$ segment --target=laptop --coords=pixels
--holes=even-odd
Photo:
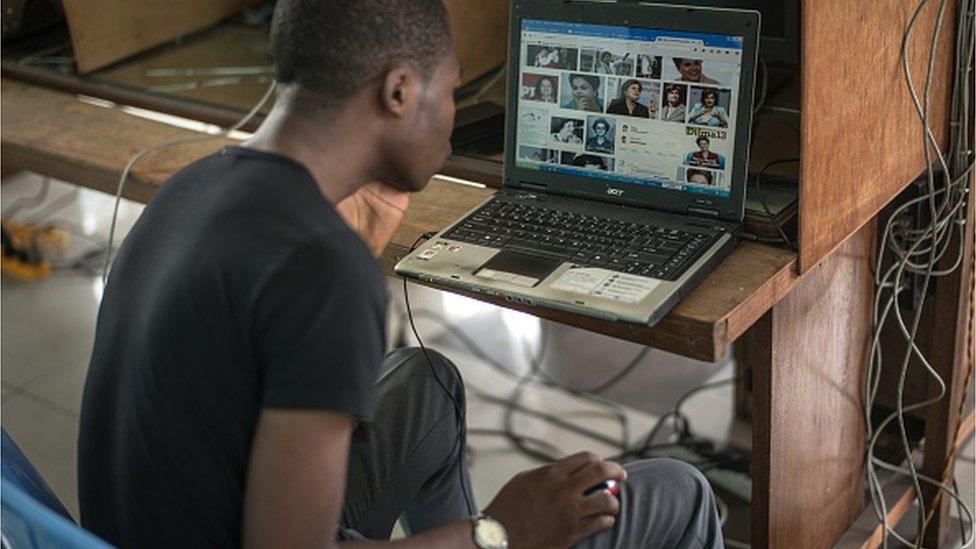
[[[511,9],[505,144],[504,189],[416,248],[394,267],[400,276],[529,305],[547,307],[617,321],[654,325],[734,248],[743,219],[760,16],[755,11],[570,0],[513,0]]]

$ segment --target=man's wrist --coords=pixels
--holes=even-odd
[[[471,530],[472,536],[475,546],[479,549],[506,549],[509,545],[508,535],[507,531],[502,523],[493,517],[485,513],[481,513],[471,519],[472,526]]]

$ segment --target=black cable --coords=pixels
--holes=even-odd
[[[514,422],[515,413],[519,412],[535,417],[553,425],[606,444],[620,446],[623,452],[606,459],[619,460],[634,456],[643,457],[651,450],[680,446],[692,439],[689,419],[681,412],[681,408],[690,397],[701,391],[736,381],[740,376],[701,385],[690,390],[679,398],[674,408],[658,420],[644,444],[638,450],[627,447],[626,429],[622,442],[607,436],[575,425],[559,417],[524,406],[520,401],[529,385],[536,382],[609,407],[609,403],[597,401],[583,392],[597,392],[605,390],[625,377],[644,359],[651,348],[645,347],[619,372],[591,389],[580,390],[561,386],[542,369],[541,364],[547,348],[544,331],[537,356],[529,359],[529,371],[521,376],[503,365],[478,346],[475,342],[441,315],[433,311],[422,309],[414,312],[409,303],[404,279],[404,288],[408,319],[414,336],[426,354],[415,324],[415,318],[426,318],[438,323],[474,355],[501,373],[517,381],[516,386],[507,398],[495,396],[472,387],[468,387],[468,392],[478,398],[504,407],[503,430],[479,430],[480,434],[504,436],[522,453],[534,459],[544,462],[559,460],[563,454],[553,445],[534,437],[517,433]],[[679,443],[652,444],[666,420],[673,416],[678,423]],[[720,467],[728,463],[740,464],[734,460],[724,460],[717,462],[710,459],[708,468]],[[622,427],[626,424],[626,416],[619,411]],[[415,249],[422,237],[413,244],[411,251]],[[544,450],[532,446],[543,446]]]
[[[438,323],[453,337],[459,341],[473,355],[518,384],[539,383],[547,387],[554,388],[580,399],[585,400],[606,409],[617,421],[622,432],[622,441],[615,441],[600,433],[567,424],[561,424],[560,427],[573,431],[579,434],[626,450],[629,437],[629,420],[619,405],[604,400],[580,390],[563,386],[541,368],[542,359],[547,348],[545,341],[546,332],[543,325],[543,339],[538,356],[529,360],[531,372],[528,376],[528,381],[523,381],[526,375],[520,375],[506,367],[486,352],[462,331],[457,328],[441,315],[431,310],[422,309],[414,312],[414,319],[426,318]],[[482,395],[497,399],[497,403],[506,406],[510,400],[501,399],[472,389],[471,393],[485,400],[491,400]],[[521,390],[515,403],[521,398]],[[533,370],[532,364],[540,365]],[[515,443],[520,450],[522,445]],[[534,458],[541,457],[531,453]]]
[[[967,538],[967,528],[965,522],[965,513],[963,512],[961,500],[957,499],[956,503],[960,532],[961,535],[960,542],[964,543]],[[959,493],[958,481],[953,477],[953,488],[956,493]]]
[[[437,383],[453,400],[458,416],[458,425],[457,442],[459,446],[464,444],[464,433],[466,425],[466,409],[461,403],[459,397],[447,387],[438,374],[432,359],[417,330],[415,325],[409,300],[408,285],[407,279],[403,277],[403,288],[405,305],[410,327],[428,363],[432,375]],[[473,497],[468,492],[464,477],[464,467],[459,467],[459,481],[465,500],[466,504],[470,505],[473,501]],[[424,233],[418,237],[410,247],[410,253],[424,240],[432,238],[435,233]],[[461,375],[454,364],[447,361],[454,369],[457,376],[461,379]],[[478,511],[469,507],[468,511],[471,516]]]
[[[491,357],[483,350],[468,336],[462,331],[456,328],[443,316],[431,310],[422,309],[414,312],[416,318],[425,318],[437,322],[455,338],[461,342],[472,354],[509,376],[518,379],[519,375],[505,367],[499,362]],[[550,374],[541,369],[539,371],[540,381],[549,387],[557,387],[574,395],[583,398],[588,398],[578,393],[585,393],[598,394],[604,392],[624,378],[637,367],[650,351],[650,347],[644,347],[621,371],[591,388],[565,387],[553,380]],[[541,362],[541,358],[537,358],[536,362]]]
[[[743,378],[744,374],[740,374],[731,378],[721,380],[700,385],[688,391],[677,400],[672,410],[660,417],[646,438],[644,443],[641,447],[634,451],[634,455],[638,457],[645,455],[647,451],[653,447],[655,438],[662,428],[664,423],[668,418],[673,417],[681,421],[680,435],[679,439],[691,436],[688,419],[681,411],[682,406],[694,395],[702,391],[720,387],[727,384],[733,383]]]
[[[507,431],[495,429],[476,428],[472,428],[467,431],[468,436],[496,436],[508,438],[510,434]],[[542,439],[526,435],[519,435],[523,440],[537,445],[541,447],[546,447],[551,455],[563,454],[559,449],[550,443]]]
[[[598,385],[585,389],[580,389],[582,392],[598,394],[603,393],[611,387],[615,385],[630,374],[638,366],[639,366],[650,351],[650,347],[644,347],[626,366],[617,373]]]
[[[800,158],[792,158],[773,161],[766,164],[756,175],[754,183],[758,196],[765,212],[770,221],[775,227],[779,233],[783,241],[787,247],[795,251],[796,247],[790,240],[782,226],[773,214],[767,202],[761,187],[761,178],[768,169],[775,166],[788,163],[799,162]]]

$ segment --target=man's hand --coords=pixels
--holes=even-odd
[[[360,235],[375,256],[379,257],[393,236],[407,209],[409,202],[409,193],[380,182],[372,182],[365,185],[334,207],[347,224]]]
[[[568,547],[600,531],[613,526],[620,506],[617,498],[603,490],[584,496],[586,491],[607,480],[626,481],[626,471],[618,464],[603,460],[588,451],[568,457],[543,467],[519,474],[506,484],[484,512],[502,523],[507,530],[511,547],[522,549]]]

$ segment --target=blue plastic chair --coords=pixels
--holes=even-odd
[[[110,545],[84,530],[74,523],[65,507],[47,485],[4,428],[2,434],[2,457],[0,461],[0,514],[2,518],[0,530],[4,547],[11,549],[47,549],[51,548],[84,549],[111,549]]]

